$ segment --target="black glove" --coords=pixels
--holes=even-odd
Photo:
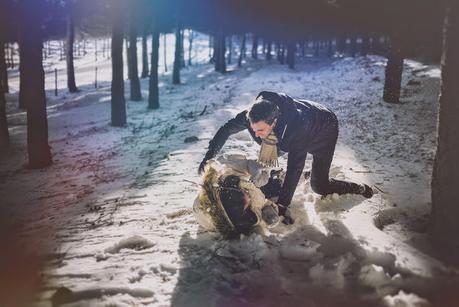
[[[281,205],[282,204],[277,204],[279,212],[279,215],[284,217],[283,218],[282,223],[284,223],[286,225],[290,225],[294,223],[294,220],[291,215],[290,211],[287,206]]]

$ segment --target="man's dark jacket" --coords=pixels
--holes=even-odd
[[[278,149],[288,153],[287,169],[285,179],[278,198],[278,203],[285,206],[289,206],[304,167],[307,153],[311,153],[314,157],[322,155],[327,156],[332,156],[336,142],[338,131],[338,124],[335,114],[322,105],[310,101],[294,99],[285,94],[263,91],[257,97],[257,99],[262,98],[270,101],[276,104],[280,110],[280,114],[273,130],[278,140]],[[212,159],[222,147],[230,135],[237,133],[245,129],[247,129],[255,141],[261,145],[261,138],[255,136],[254,132],[250,126],[250,122],[247,116],[248,111],[244,110],[234,118],[230,120],[220,128],[214,137],[209,143],[208,151],[204,160]]]

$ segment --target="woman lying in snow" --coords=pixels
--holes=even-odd
[[[207,230],[218,231],[227,237],[237,237],[241,234],[248,234],[254,231],[262,231],[274,227],[279,223],[278,206],[268,198],[277,196],[282,185],[281,171],[269,170],[260,167],[256,161],[248,160],[242,155],[232,155],[219,161],[213,160],[209,161],[202,176],[201,189],[193,207],[194,214],[199,224]]]

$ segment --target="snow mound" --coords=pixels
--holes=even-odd
[[[144,238],[141,236],[135,235],[128,238],[123,239],[117,243],[112,246],[105,249],[106,254],[107,253],[111,253],[112,254],[120,252],[123,249],[141,250],[149,248],[154,246],[155,244]]]
[[[404,291],[400,290],[398,294],[393,296],[388,295],[384,297],[384,300],[387,306],[394,307],[426,307],[431,306],[428,301],[414,294],[410,293],[405,293]]]
[[[314,255],[317,255],[317,249],[320,245],[321,244],[311,241],[306,241],[308,242],[304,244],[299,246],[284,246],[286,245],[281,246],[280,251],[280,256],[285,259],[297,261],[303,261],[311,259]]]
[[[386,285],[387,284],[391,281],[391,277],[386,273],[385,272],[383,267],[375,265],[366,265],[361,268],[361,269],[359,277],[360,281],[364,284],[375,288]]]

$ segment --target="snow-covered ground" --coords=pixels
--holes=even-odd
[[[161,109],[154,111],[147,111],[148,80],[142,80],[144,102],[127,101],[128,125],[124,128],[110,127],[110,106],[109,69],[102,71],[100,88],[93,89],[93,75],[78,72],[88,62],[77,63],[77,82],[82,91],[70,95],[62,89],[55,99],[49,90],[49,130],[54,164],[45,170],[30,170],[23,168],[26,158],[25,113],[16,111],[17,93],[7,94],[10,130],[13,146],[0,162],[0,192],[2,219],[12,232],[1,245],[25,257],[33,251],[40,254],[42,279],[36,300],[38,306],[49,306],[53,294],[55,303],[64,303],[68,306],[332,306],[456,306],[459,301],[455,292],[459,287],[457,272],[434,259],[435,252],[429,245],[427,227],[430,199],[430,182],[435,143],[436,115],[440,73],[438,67],[430,67],[414,61],[406,61],[401,104],[391,105],[381,101],[385,59],[375,56],[351,58],[303,58],[292,71],[276,62],[249,61],[240,68],[230,66],[228,74],[215,73],[211,65],[201,63],[182,70],[182,85],[172,86],[170,72],[162,74],[160,80]],[[269,236],[254,234],[236,241],[225,241],[217,234],[206,232],[199,228],[191,213],[191,207],[198,190],[197,167],[205,152],[208,142],[220,125],[241,110],[250,106],[260,90],[282,91],[292,96],[318,101],[335,110],[340,121],[340,136],[331,171],[332,176],[371,184],[378,193],[371,199],[347,195],[322,198],[311,192],[308,182],[300,182],[291,206],[296,223],[291,226],[279,225]],[[236,152],[255,158],[259,148],[245,131],[230,138],[221,154]],[[12,78],[12,90],[17,89],[17,79]],[[184,142],[188,137],[198,137],[194,142]],[[205,58],[207,51],[203,48],[199,59]],[[58,83],[65,88],[65,78]],[[207,46],[203,38],[200,46]],[[129,88],[126,80],[126,98]],[[310,167],[310,156],[306,168]]]

